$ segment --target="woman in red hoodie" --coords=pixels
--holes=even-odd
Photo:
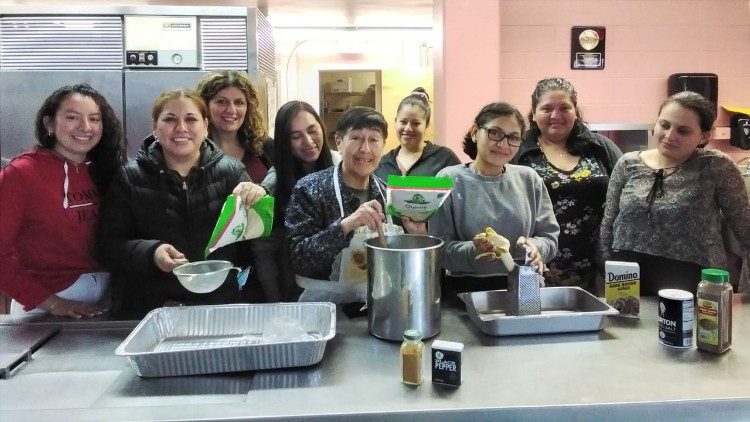
[[[105,310],[97,304],[108,286],[108,275],[102,272],[93,258],[92,250],[94,229],[98,215],[99,201],[108,188],[115,170],[124,163],[126,147],[121,123],[104,97],[86,83],[59,88],[45,100],[37,114],[34,128],[39,145],[10,162],[0,173],[0,290],[12,297],[11,314],[19,315],[34,309],[76,318],[98,315]]]

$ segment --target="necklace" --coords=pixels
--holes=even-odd
[[[469,164],[469,168],[473,173],[481,176],[488,177],[478,172],[475,165],[475,162],[473,162]],[[506,167],[507,166],[503,165],[502,169],[499,175],[503,175],[506,171]]]
[[[555,154],[561,158],[564,158],[572,155],[565,150],[561,151],[552,152],[548,146],[544,145],[543,146],[543,141],[540,140],[538,143],[538,146],[545,156],[553,155]]]

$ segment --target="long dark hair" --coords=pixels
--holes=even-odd
[[[47,149],[53,149],[57,142],[54,132],[50,133],[45,125],[44,120],[53,121],[63,101],[69,96],[76,93],[90,98],[97,104],[102,120],[102,135],[100,140],[88,154],[87,158],[91,163],[89,168],[94,182],[97,187],[100,197],[104,196],[108,189],[115,172],[126,160],[127,144],[124,135],[122,124],[105,98],[88,84],[82,84],[70,85],[59,88],[46,98],[37,113],[35,124],[35,135],[40,146]]]
[[[322,119],[311,105],[302,101],[291,101],[286,103],[278,110],[275,121],[274,146],[274,163],[277,180],[275,192],[275,221],[283,222],[287,206],[296,182],[305,175],[301,160],[295,157],[293,153],[291,134],[291,121],[301,112],[307,112],[311,114],[320,126],[322,143],[322,150],[315,164],[314,171],[322,170],[333,166],[330,149],[326,141],[326,129]]]
[[[259,157],[263,154],[263,144],[267,136],[260,110],[260,104],[257,92],[246,73],[234,70],[220,70],[208,74],[200,80],[197,89],[207,106],[211,100],[219,91],[229,87],[235,87],[244,93],[248,105],[246,114],[237,134],[239,140],[244,149]],[[214,126],[209,117],[209,137],[213,138]]]
[[[566,141],[565,145],[568,152],[573,155],[580,156],[586,154],[589,149],[588,141],[582,139],[577,136],[588,131],[583,120],[582,114],[578,106],[577,92],[571,83],[564,78],[556,77],[550,77],[538,81],[531,96],[531,109],[528,114],[529,127],[529,131],[525,138],[537,139],[541,134],[540,129],[534,119],[534,113],[542,96],[547,93],[554,91],[560,91],[565,92],[573,105],[576,113],[576,120]]]

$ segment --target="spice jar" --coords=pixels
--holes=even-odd
[[[729,273],[724,269],[702,269],[700,282],[697,289],[697,316],[696,320],[697,342],[697,347],[702,350],[714,353],[723,353],[731,347],[732,333],[732,287],[729,283]]]
[[[404,339],[400,349],[401,355],[402,382],[409,385],[420,385],[423,379],[422,372],[422,362],[423,350],[422,335],[420,331],[412,329],[404,331],[403,337]]]

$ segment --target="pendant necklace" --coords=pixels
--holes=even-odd
[[[562,152],[558,152],[552,153],[549,149],[548,147],[542,145],[541,139],[538,143],[538,146],[545,156],[549,154],[549,153],[556,154],[561,158],[565,158],[566,155],[571,155],[566,151]]]

